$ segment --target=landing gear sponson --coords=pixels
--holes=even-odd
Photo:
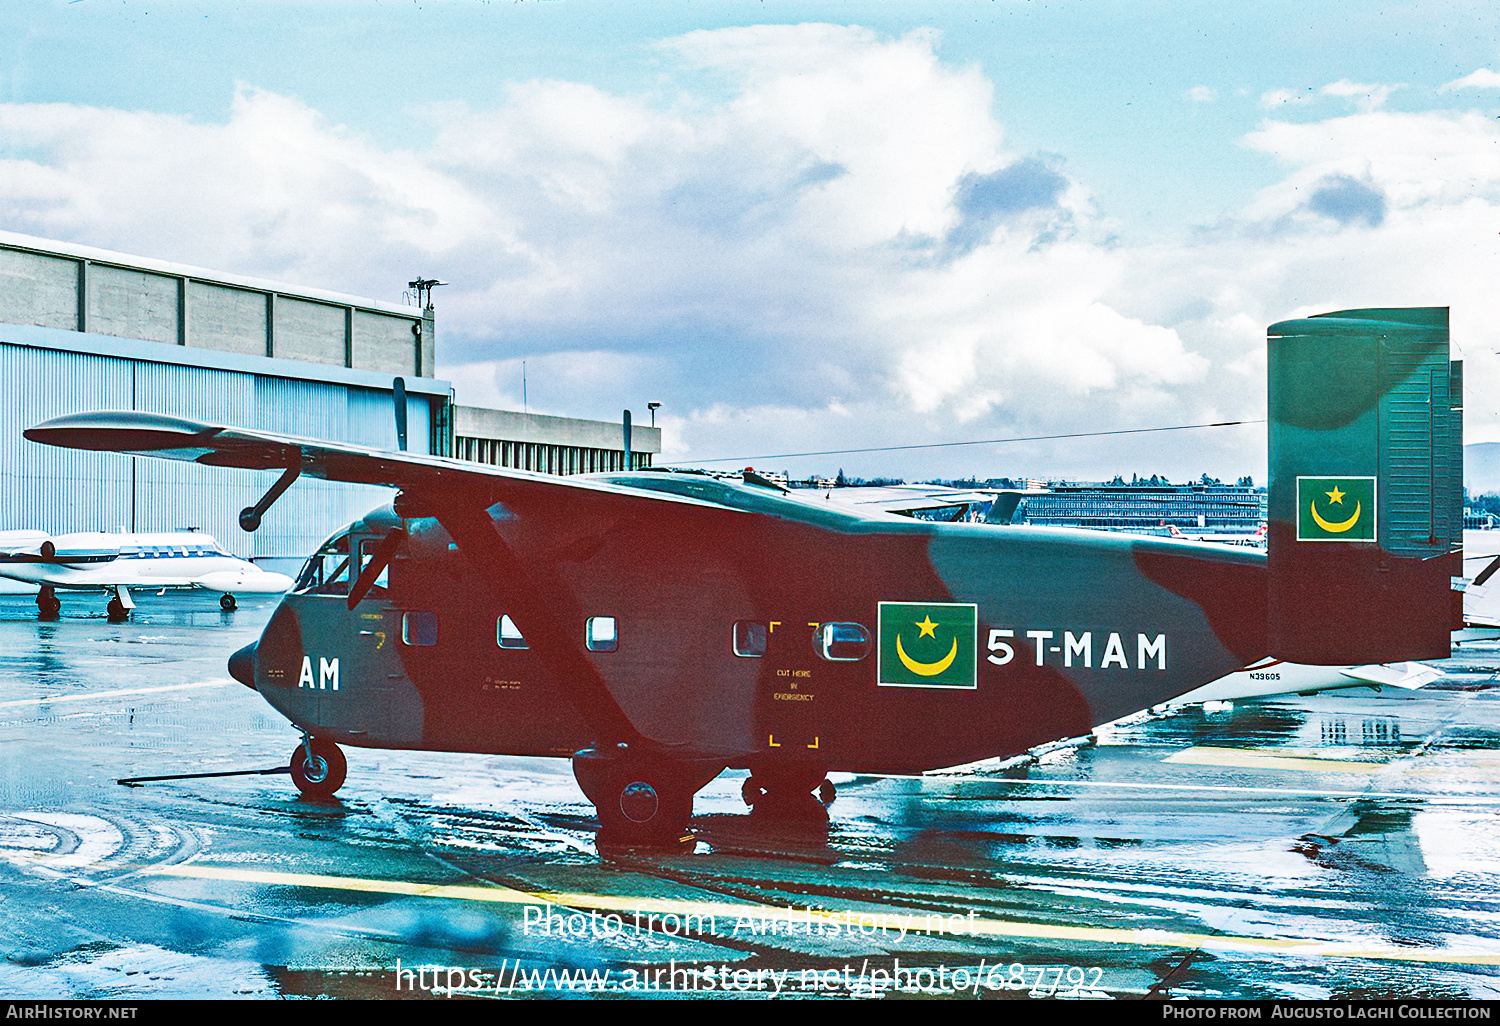
[[[572,761],[575,778],[586,796],[594,804],[600,824],[598,841],[601,845],[627,847],[669,847],[692,842],[687,826],[692,814],[693,795],[726,768],[720,763],[678,762],[660,756],[639,754],[622,745],[612,748],[586,749],[575,754]]]

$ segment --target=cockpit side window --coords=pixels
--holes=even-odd
[[[376,537],[361,538],[358,544],[359,552],[359,558],[358,569],[352,573],[355,580],[366,570],[381,542],[381,538]],[[376,578],[367,595],[376,597],[385,596],[388,585],[389,562]]]

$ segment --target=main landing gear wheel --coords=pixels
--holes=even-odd
[[[112,597],[107,604],[106,610],[108,623],[122,623],[128,620],[129,616],[129,612],[118,597]]]
[[[600,824],[598,844],[611,847],[678,847],[693,843],[688,828],[695,793],[722,770],[722,766],[712,767],[589,749],[573,756],[574,777],[595,808]]]
[[[303,796],[315,800],[330,800],[346,779],[347,763],[342,751],[335,743],[319,738],[310,738],[293,750],[290,763],[290,773],[294,782]]]
[[[50,586],[42,586],[39,590],[36,600],[36,604],[38,608],[38,619],[45,621],[53,621],[59,618],[61,605],[54,588]]]
[[[836,799],[836,788],[823,774],[821,769],[808,768],[800,770],[764,770],[754,773],[743,782],[741,794],[755,818],[792,822],[827,822],[826,807]]]
[[[237,607],[237,602],[235,598],[232,594],[224,593],[219,600],[220,608],[225,612],[233,612]]]

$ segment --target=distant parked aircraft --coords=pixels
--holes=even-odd
[[[1211,532],[1187,533],[1172,525],[1167,525],[1169,536],[1180,540],[1197,541],[1264,548],[1267,544],[1267,523],[1262,523],[1254,533]]]
[[[147,534],[119,533],[80,533],[52,536],[40,531],[0,531],[0,576],[39,586],[37,605],[41,619],[56,619],[62,606],[55,592],[58,588],[114,592],[106,608],[111,622],[123,622],[135,605],[130,596],[130,588],[157,590],[194,588],[220,592],[220,606],[227,611],[236,608],[235,594],[282,594],[292,586],[292,579],[282,574],[266,571],[225,551],[210,535],[189,531]]]

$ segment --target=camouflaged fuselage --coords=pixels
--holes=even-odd
[[[1220,547],[1098,532],[942,524],[842,512],[759,488],[686,475],[612,474],[611,481],[643,490],[671,490],[725,507],[664,508],[661,517],[542,524],[501,510],[493,525],[515,553],[547,553],[513,580],[487,579],[434,522],[412,522],[411,553],[392,562],[387,590],[349,610],[340,594],[296,593],[286,598],[257,647],[255,685],[285,716],[319,734],[358,745],[565,756],[596,741],[589,695],[560,677],[544,651],[549,644],[581,649],[618,710],[650,743],[739,766],[799,762],[847,771],[912,772],[1016,753],[1170,699],[1266,656],[1264,555]],[[613,618],[617,637],[612,651],[590,651],[584,631],[592,617]],[[413,613],[436,618],[433,644],[408,644]],[[529,647],[501,648],[496,625],[510,615]],[[388,528],[387,513],[355,526],[351,548]],[[826,624],[853,638],[843,649],[821,645]],[[904,640],[904,667],[882,653],[881,640]],[[546,593],[552,609],[530,609],[528,598]]]

